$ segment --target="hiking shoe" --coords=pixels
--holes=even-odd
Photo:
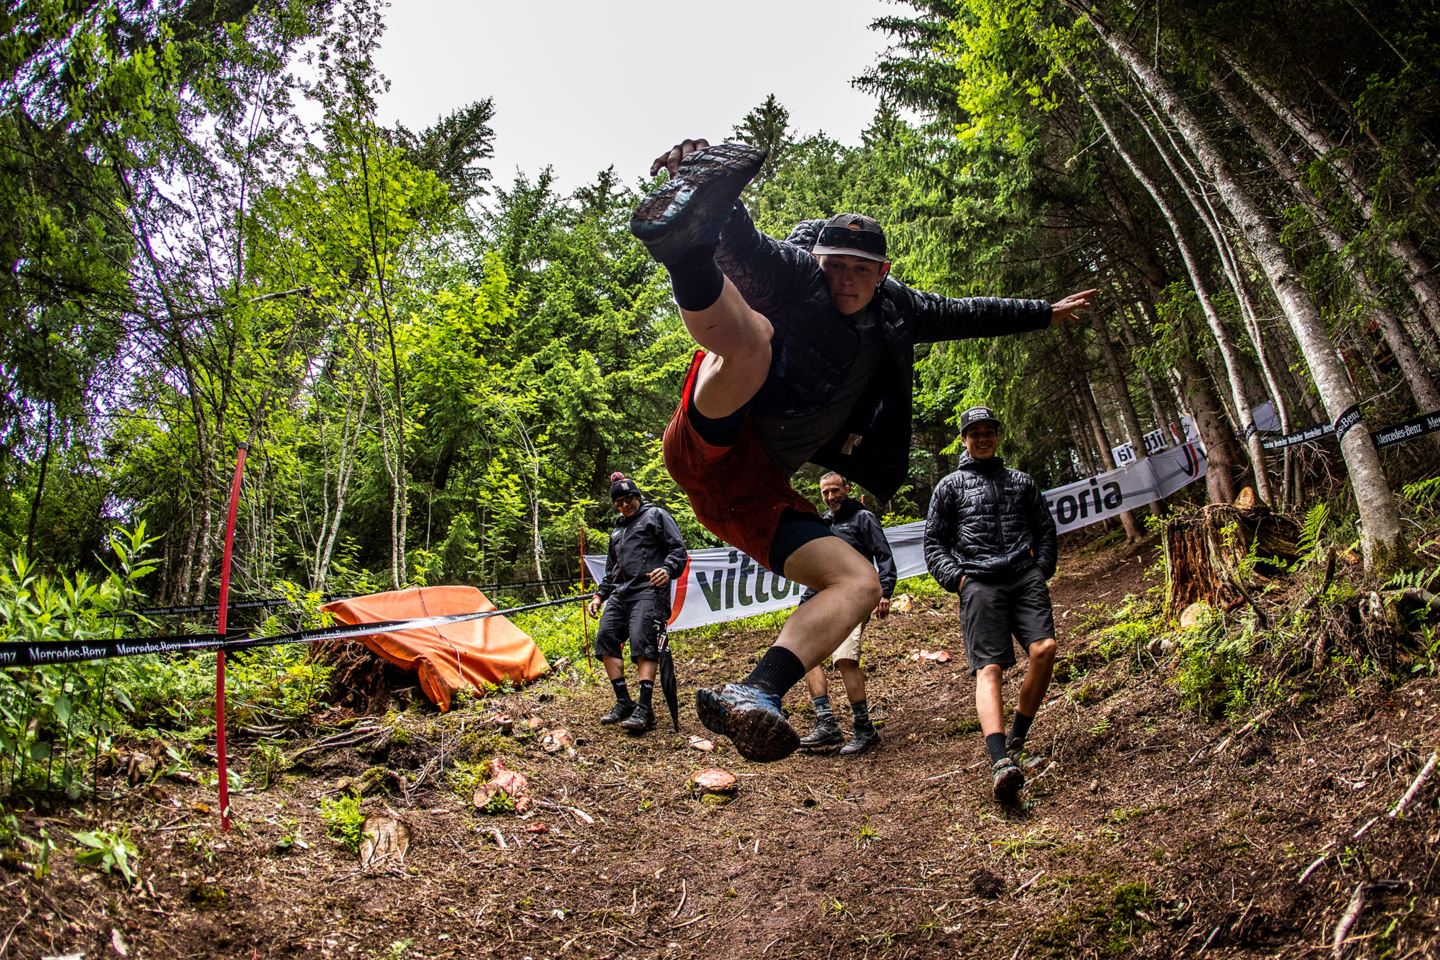
[[[600,718],[600,724],[605,725],[614,724],[624,720],[631,716],[636,707],[634,701],[616,702],[609,711]]]
[[[701,688],[696,695],[697,714],[703,725],[712,732],[730,738],[743,758],[756,762],[773,762],[789,756],[799,745],[799,738],[780,710],[781,698],[758,687],[731,683],[718,690]]]
[[[715,246],[741,192],[759,171],[766,157],[766,150],[739,143],[721,143],[692,153],[681,161],[677,174],[642,200],[633,213],[630,223],[630,231],[647,246],[653,258],[662,263],[673,262],[692,249]]]
[[[1025,746],[1025,742],[1024,738],[1007,737],[1005,745],[1006,753],[1011,759],[1019,763],[1024,752]]]
[[[879,745],[881,738],[879,731],[872,726],[864,729],[856,728],[851,739],[840,748],[839,752],[840,756],[852,756],[862,753]]]
[[[619,723],[619,728],[631,733],[637,734],[652,730],[656,725],[656,719],[652,708],[642,703],[635,706],[629,717]]]
[[[810,751],[823,750],[840,744],[844,739],[843,734],[837,723],[832,721],[817,723],[814,729],[799,741],[800,748]]]
[[[1024,774],[1016,764],[1007,756],[995,761],[992,766],[993,782],[993,790],[995,798],[1002,803],[1012,803],[1025,783]]]

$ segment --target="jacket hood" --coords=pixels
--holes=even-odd
[[[998,454],[983,460],[976,460],[967,451],[961,455],[956,469],[964,469],[982,473],[986,473],[1000,469],[1004,469],[1005,465],[1002,457]]]
[[[616,528],[627,526],[640,518],[654,506],[650,501],[642,499],[641,503],[635,513],[629,517],[622,516],[617,516],[615,524]]]

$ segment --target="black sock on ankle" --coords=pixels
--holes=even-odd
[[[788,649],[778,646],[771,646],[765,653],[751,674],[742,682],[746,685],[759,686],[771,693],[782,697],[792,687],[803,678],[806,671],[802,662]]]
[[[617,702],[623,704],[632,702],[628,689],[626,681],[623,676],[611,681],[613,687]]]
[[[871,722],[868,709],[868,700],[862,700],[850,703],[854,721],[854,725],[857,730],[867,729],[871,727]]]
[[[654,680],[640,680],[639,685],[639,705],[643,707],[650,707],[652,703],[654,684]]]
[[[835,721],[830,699],[828,695],[823,695],[812,698],[812,702],[815,710],[817,725],[822,725],[836,722]]]
[[[1018,744],[1023,744],[1027,736],[1034,718],[1023,714],[1017,710],[1014,714],[1009,739]]]
[[[688,251],[674,262],[664,264],[670,275],[674,297],[678,306],[684,310],[695,311],[703,310],[713,305],[719,298],[723,288],[724,277],[714,259],[714,249],[702,247]]]
[[[986,747],[992,761],[997,761],[1007,756],[1005,742],[1007,737],[1003,732],[986,735],[985,739]]]

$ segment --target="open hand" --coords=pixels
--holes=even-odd
[[[696,139],[687,139],[675,145],[667,152],[659,156],[653,161],[649,172],[652,177],[658,174],[661,169],[666,169],[672,177],[677,173],[680,162],[687,155],[710,146],[709,142],[701,137]]]
[[[1081,310],[1088,309],[1098,291],[1094,289],[1089,289],[1068,296],[1059,301],[1052,304],[1052,324],[1058,324],[1079,319],[1078,315]]]
[[[591,616],[597,616],[602,604],[601,598],[597,595],[592,597],[588,605],[588,611]]]

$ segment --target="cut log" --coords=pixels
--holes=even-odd
[[[1253,547],[1256,557],[1255,572],[1268,577],[1282,573],[1301,555],[1297,545],[1300,529],[1295,520],[1252,500],[1247,503],[1243,497],[1235,504],[1209,504],[1197,512],[1174,516],[1165,522],[1164,541],[1167,574],[1166,597],[1171,616],[1199,601],[1226,610],[1248,600],[1240,577],[1241,564]]]

